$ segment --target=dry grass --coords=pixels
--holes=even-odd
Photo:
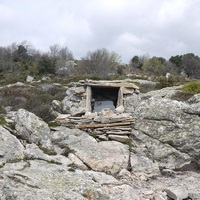
[[[53,120],[54,116],[52,116],[50,109],[51,108],[51,104],[54,99],[58,100],[62,100],[65,96],[65,89],[64,89],[60,87],[54,86],[45,91],[43,91],[38,87],[11,87],[7,87],[0,89],[0,100],[1,110],[3,110],[3,108],[7,106],[11,106],[13,111],[14,110],[18,110],[19,108],[23,108],[35,114],[40,117],[45,121],[48,122],[52,120]]]
[[[184,92],[178,91],[176,94],[171,97],[171,99],[179,101],[184,101],[182,102],[186,101],[193,96],[193,94],[186,92]]]

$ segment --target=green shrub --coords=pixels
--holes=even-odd
[[[24,73],[19,74],[7,73],[1,73],[0,78],[0,85],[4,85],[13,84],[17,82],[25,82],[26,78],[27,75]]]
[[[5,125],[6,123],[5,119],[3,115],[0,115],[0,125]]]
[[[184,85],[181,89],[183,92],[186,92],[194,94],[200,93],[200,81],[191,81],[193,82],[189,82]]]
[[[146,93],[150,91],[152,91],[156,89],[156,84],[146,83],[147,84],[143,84],[139,85],[139,91],[142,93]]]
[[[156,87],[157,89],[161,89],[166,87],[170,87],[176,85],[177,79],[176,77],[170,76],[168,77],[170,78],[166,78],[165,76],[161,76],[156,79],[157,82]]]

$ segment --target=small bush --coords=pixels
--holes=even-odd
[[[167,78],[162,76],[158,78],[157,79],[156,81],[158,82],[156,86],[157,89],[162,89],[162,88],[174,86],[177,80],[175,77],[171,76],[168,77],[170,78]]]
[[[191,81],[193,82],[189,82],[184,85],[181,89],[183,92],[186,92],[194,94],[200,93],[200,81]]]
[[[0,125],[5,125],[6,123],[5,119],[3,115],[0,115]]]
[[[175,86],[182,85],[188,80],[184,79],[186,78],[182,76],[175,76],[171,75],[167,78],[164,76],[162,76],[155,78],[155,82],[157,82],[156,88],[158,89],[162,89],[162,88]]]
[[[148,92],[156,89],[156,85],[154,84],[141,84],[139,87],[140,92],[143,93],[147,93]]]

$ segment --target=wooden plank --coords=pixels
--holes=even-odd
[[[80,124],[76,126],[76,128],[81,129],[90,128],[94,128],[107,127],[118,126],[129,125],[133,124],[133,121],[129,121],[125,122],[116,123],[104,124]]]

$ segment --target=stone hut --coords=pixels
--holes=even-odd
[[[62,102],[62,112],[67,114],[71,114],[73,116],[80,116],[84,115],[88,113],[99,112],[103,109],[109,108],[109,109],[118,111],[119,112],[133,112],[138,101],[139,87],[134,84],[131,80],[124,80],[102,81],[86,80],[82,80],[76,83],[71,83],[71,84],[66,91],[67,95]]]
[[[66,96],[61,104],[63,114],[58,115],[54,122],[58,122],[67,127],[72,128],[77,128],[83,130],[89,134],[94,136],[100,140],[113,140],[125,143],[129,143],[129,137],[131,134],[132,129],[131,127],[134,122],[134,118],[132,115],[132,113],[139,102],[140,102],[139,87],[134,84],[135,83],[130,80],[98,81],[90,80],[83,80],[78,82],[70,84],[66,92]]]

